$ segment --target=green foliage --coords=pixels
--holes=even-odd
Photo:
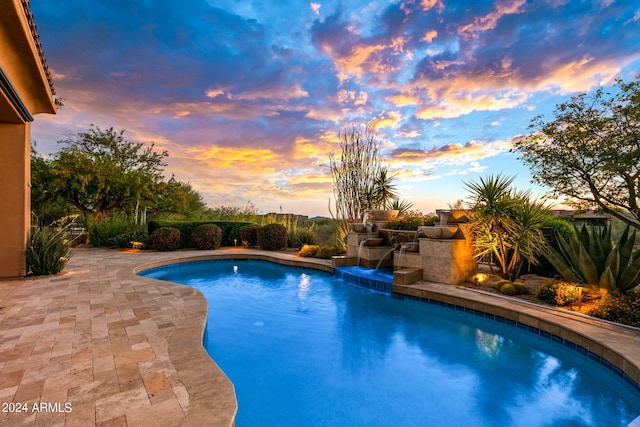
[[[222,237],[221,246],[233,246],[241,243],[239,232],[240,228],[247,225],[252,225],[252,223],[231,221],[205,221],[201,220],[195,221],[182,221],[161,220],[157,221],[149,221],[147,226],[150,235],[153,231],[161,227],[172,227],[181,230],[180,248],[187,248],[191,247],[191,233],[195,227],[205,224],[214,224],[221,228],[222,232]]]
[[[541,285],[537,293],[538,299],[552,305],[563,306],[568,305],[572,305],[575,303],[579,303],[582,295],[582,288],[574,283],[570,283],[551,279]]]
[[[31,146],[31,209],[38,219],[41,224],[50,224],[63,217],[67,216],[78,211],[63,198],[53,192],[51,187],[52,172],[49,166],[49,161],[42,157],[35,148],[35,144]]]
[[[287,241],[287,230],[282,224],[272,223],[274,224],[269,224],[262,227],[258,230],[258,242],[262,249],[267,250],[280,250],[286,247]]]
[[[544,223],[542,230],[544,238],[548,246],[551,246],[557,250],[560,250],[556,236],[559,235],[567,240],[577,236],[574,226],[569,221],[562,218],[554,217],[549,217]],[[523,270],[529,273],[545,277],[549,277],[560,276],[560,274],[553,265],[548,260],[544,255],[538,259],[538,264],[531,264],[527,262],[523,265]]]
[[[338,231],[336,222],[332,219],[329,218],[318,221],[314,221],[314,226],[313,231],[317,244],[323,245],[328,244],[335,245],[336,241],[345,242],[340,237]]]
[[[292,237],[290,235],[288,242],[288,246],[294,248],[300,248],[306,245],[314,245],[317,243],[315,235],[313,232],[313,227],[309,228],[301,228],[297,230]]]
[[[399,211],[399,216],[409,212],[413,207],[414,203],[404,199],[395,198],[391,200],[387,207],[391,210],[395,210]]]
[[[411,210],[399,215],[398,217],[390,221],[389,226],[387,226],[391,229],[404,230],[416,231],[419,227],[424,225],[424,217],[422,213],[415,210]]]
[[[524,161],[530,167],[535,182],[552,190],[552,197],[565,196],[577,206],[584,209],[590,208],[604,211],[633,227],[640,227],[640,155],[640,76],[628,84],[618,78],[615,90],[609,91],[600,88],[592,95],[580,94],[557,106],[552,120],[546,122],[543,116],[534,117],[530,126],[532,134],[515,142],[515,150],[519,151]]]
[[[222,237],[222,232],[221,228],[213,224],[203,224],[193,229],[191,236],[192,245],[197,249],[202,250],[210,250],[220,248]]]
[[[133,224],[130,228],[127,228],[125,232],[112,237],[107,240],[105,246],[112,247],[126,248],[135,247],[141,249],[146,247],[149,243],[149,237],[143,226]]]
[[[528,292],[527,288],[520,282],[513,282],[507,279],[503,279],[496,282],[495,286],[496,290],[497,290],[503,294],[512,296],[517,295],[527,294]]]
[[[498,175],[480,179],[480,182],[464,182],[471,195],[471,220],[470,225],[478,258],[483,257],[498,264],[500,276],[506,279],[513,280],[518,276],[525,260],[532,264],[536,264],[540,255],[545,251],[546,243],[542,230],[546,220],[550,217],[551,213],[543,204],[536,201],[531,201],[528,192],[518,191],[510,188],[514,178]],[[489,264],[493,273],[493,266],[491,261]]]
[[[258,246],[258,231],[260,228],[260,226],[254,224],[250,224],[239,228],[239,234],[242,244],[251,248]]]
[[[610,294],[606,295],[599,301],[595,305],[588,313],[591,316],[614,322],[637,327],[640,327],[640,292],[635,291],[622,295]]]
[[[181,235],[180,230],[170,227],[162,227],[157,229],[150,234],[150,240],[153,247],[160,251],[172,251],[178,249],[180,244],[180,239]]]
[[[208,209],[206,213],[207,219],[222,221],[230,221],[254,223],[256,222],[258,215],[258,209],[250,202],[246,205],[241,207],[233,206],[221,206]]]
[[[36,276],[56,274],[63,270],[72,255],[71,246],[67,238],[68,229],[71,227],[76,216],[67,216],[53,223],[49,226],[37,225],[32,226],[31,230],[28,236],[25,251],[27,274]]]
[[[345,251],[341,248],[336,246],[328,245],[323,245],[318,248],[315,257],[323,259],[330,259],[334,256],[343,254]]]
[[[611,226],[604,227],[599,231],[594,228],[588,229],[584,225],[577,233],[577,237],[567,240],[558,236],[559,250],[549,247],[546,256],[566,281],[582,283],[597,290],[624,292],[630,291],[640,283],[640,259],[631,262],[631,256],[636,237],[635,230],[631,232],[628,225],[618,241],[614,244],[611,238]]]
[[[117,243],[127,239],[129,234],[142,228],[123,215],[112,215],[90,220],[88,230],[90,243],[95,247],[112,246],[127,247]]]
[[[431,212],[424,217],[424,225],[427,226],[434,226],[439,220],[439,216],[435,212]]]
[[[509,282],[504,284],[500,287],[500,292],[505,295],[513,296],[517,294],[517,291],[513,284]]]
[[[80,132],[61,142],[64,146],[61,151],[54,156],[49,165],[47,186],[49,186],[51,193],[66,200],[88,217],[98,217],[118,209],[122,210],[129,206],[135,205],[137,201],[145,201],[153,199],[157,193],[158,187],[162,179],[163,160],[168,154],[164,152],[155,152],[153,144],[144,148],[142,143],[129,142],[123,137],[124,131],[117,132],[112,128],[104,130],[95,127],[86,132]]]
[[[149,209],[154,218],[161,216],[170,216],[182,218],[186,217],[193,218],[200,218],[205,216],[208,211],[205,203],[202,197],[197,191],[193,189],[190,183],[182,182],[177,180],[172,176],[169,180],[159,183],[155,199],[153,203],[149,203]]]

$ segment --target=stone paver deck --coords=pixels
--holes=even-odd
[[[202,342],[207,306],[202,294],[186,286],[140,277],[134,273],[142,265],[148,267],[186,258],[235,257],[276,258],[284,264],[300,264],[330,270],[328,261],[301,259],[287,254],[231,249],[212,251],[181,251],[164,253],[147,251],[127,251],[82,248],[74,250],[74,256],[63,274],[50,277],[0,282],[0,426],[180,426],[233,426],[237,406],[232,384],[205,352]],[[423,282],[393,289],[398,292],[452,303],[513,319],[575,342],[615,364],[636,381],[640,381],[640,333],[637,329],[625,328],[569,314],[484,295],[456,287]]]

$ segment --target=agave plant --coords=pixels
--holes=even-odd
[[[601,230],[592,229],[588,231],[585,225],[577,232],[577,237],[566,240],[556,235],[560,250],[556,250],[550,244],[545,255],[549,261],[567,281],[582,283],[597,290],[627,292],[636,287],[640,281],[640,258],[631,261],[632,253],[636,236],[635,230],[631,231],[628,225],[615,245],[611,238],[611,226],[606,226]]]

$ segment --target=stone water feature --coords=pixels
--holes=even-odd
[[[473,249],[470,230],[464,211],[439,210],[440,223],[434,226],[424,226],[415,231],[392,230],[387,228],[388,223],[381,222],[362,224],[362,227],[353,227],[347,238],[347,257],[333,257],[334,266],[357,265],[371,269],[380,268],[393,268],[393,284],[408,284],[421,280],[454,285],[470,280],[477,271],[477,261],[472,257]]]

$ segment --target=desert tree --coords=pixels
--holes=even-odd
[[[531,133],[514,143],[514,148],[531,170],[535,182],[550,188],[552,197],[565,196],[568,203],[578,208],[601,210],[636,228],[640,228],[640,77],[630,83],[626,83],[619,79],[609,91],[601,88],[593,93],[576,95],[556,107],[553,119],[548,121],[542,116],[535,117],[530,124]]]

